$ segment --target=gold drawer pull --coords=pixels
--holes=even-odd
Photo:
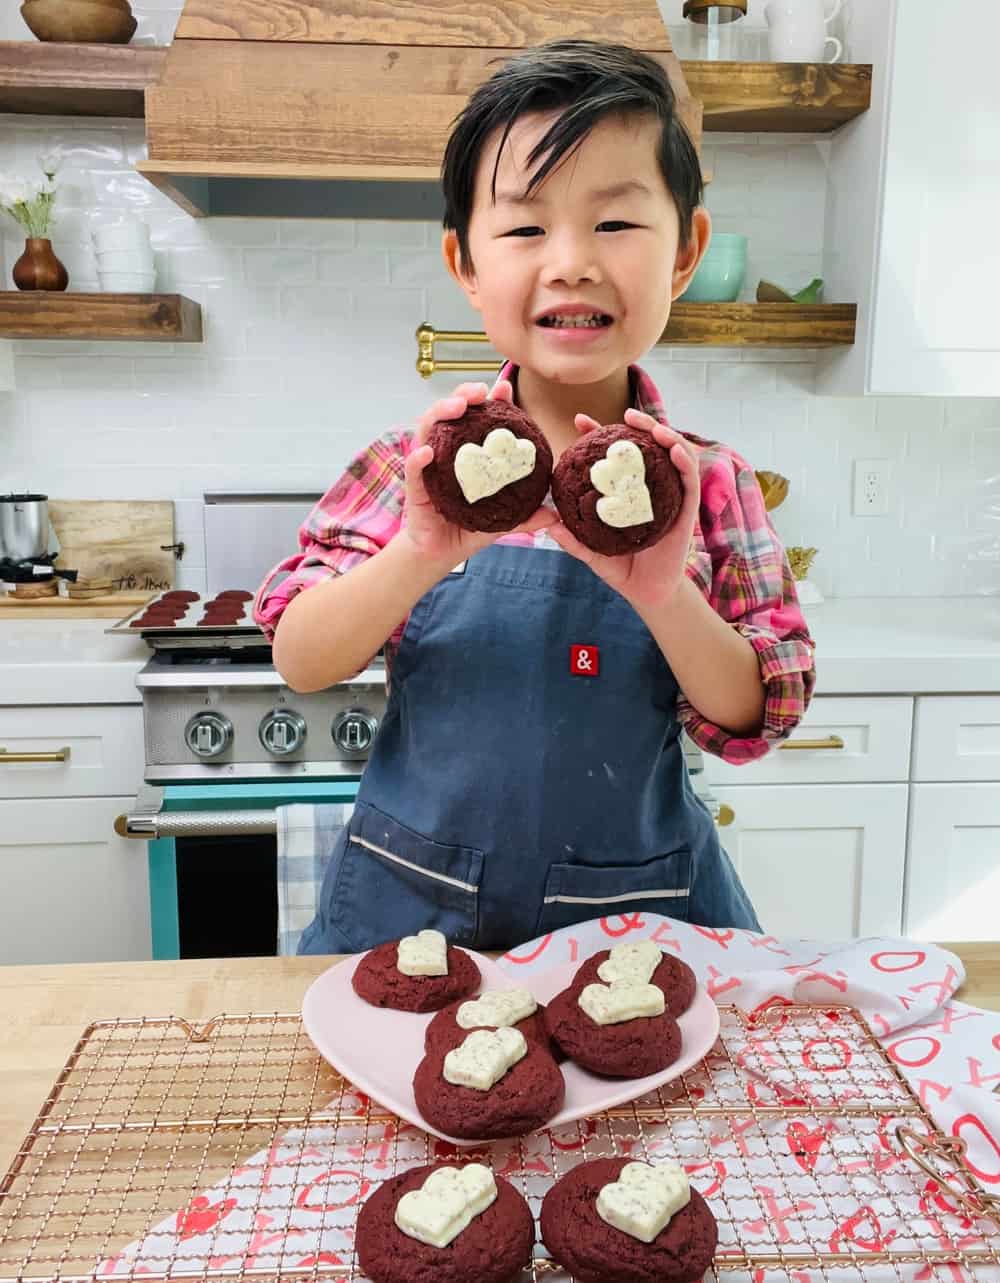
[[[725,827],[731,825],[735,819],[735,812],[728,804],[722,804],[719,808],[716,817],[716,824],[720,827]]]
[[[823,739],[802,739],[786,741],[778,746],[780,750],[842,750],[845,746],[843,739],[836,735],[831,735]]]
[[[70,747],[64,747],[58,750],[47,752],[17,752],[0,747],[0,765],[7,764],[53,764],[66,762],[70,756]]]

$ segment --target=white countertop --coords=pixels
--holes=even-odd
[[[834,599],[806,610],[807,619],[817,645],[817,694],[855,694],[1000,693],[1000,596],[993,598],[950,598]],[[134,680],[151,652],[139,638],[106,636],[107,620],[57,621],[56,620],[0,620],[0,705],[140,703]]]
[[[105,631],[114,621],[103,619],[71,621],[16,619],[0,619],[0,705],[140,704],[134,678],[152,652],[139,637],[108,636]]]

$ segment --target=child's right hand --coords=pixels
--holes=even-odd
[[[464,415],[468,406],[480,404],[489,399],[513,401],[513,388],[509,381],[501,380],[495,386],[491,397],[487,383],[464,383],[450,396],[434,403],[418,422],[415,447],[405,461],[406,499],[402,537],[406,538],[425,559],[442,563],[443,574],[497,540],[501,534],[468,531],[446,520],[436,509],[428,496],[423,479],[423,471],[433,459],[434,453],[426,439],[433,425],[440,420],[457,419]],[[558,521],[557,513],[540,507],[537,512],[517,529],[521,532],[535,532]]]

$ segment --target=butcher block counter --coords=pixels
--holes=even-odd
[[[338,959],[326,957],[170,961],[143,963],[0,967],[0,1017],[4,1034],[0,1040],[0,1173],[5,1171],[84,1028],[95,1019],[179,1014],[196,1023],[221,1013],[297,1012],[309,983]],[[968,979],[957,997],[966,1003],[1000,1011],[1000,942],[944,945],[963,959]]]

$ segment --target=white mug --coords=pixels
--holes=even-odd
[[[834,19],[840,11],[842,0],[834,0],[831,12],[826,12],[826,0],[771,0],[764,10],[769,29],[769,53],[771,61],[818,62],[822,61],[837,62],[842,56],[843,48],[839,39],[826,33],[826,25]],[[834,47],[833,57],[826,58],[827,47],[831,43]]]

